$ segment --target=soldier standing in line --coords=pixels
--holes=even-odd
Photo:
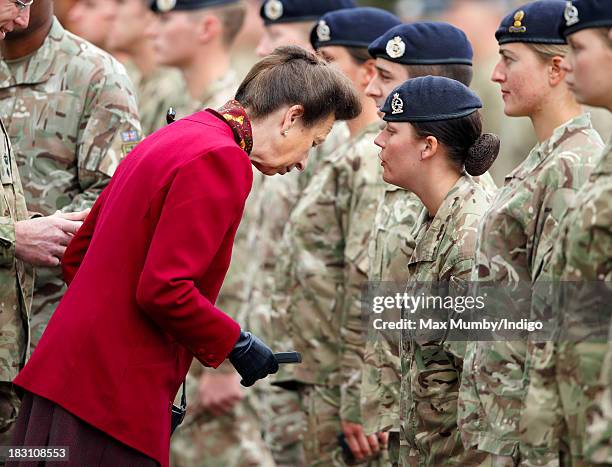
[[[247,301],[241,314],[249,325],[260,328],[263,336],[270,332],[272,292],[277,280],[274,272],[281,253],[280,243],[283,230],[291,212],[311,176],[318,171],[318,162],[330,154],[349,137],[345,122],[337,122],[325,142],[311,151],[306,169],[301,173],[289,174],[279,179],[264,179],[259,189],[253,231],[249,233],[251,245],[267,245],[260,255],[251,255],[247,268],[249,276],[246,295]],[[265,380],[247,396],[252,400],[254,392],[259,394],[257,403],[264,403],[265,409],[258,412],[263,416],[266,442],[271,449],[278,466],[299,467],[305,464],[302,441],[306,423],[301,407],[299,397],[293,386],[281,388]],[[356,6],[352,0],[274,0],[264,2],[259,12],[265,26],[264,35],[257,48],[258,55],[264,56],[279,46],[290,43],[311,51],[310,34],[319,17],[327,12]],[[275,381],[280,382],[291,379],[291,369],[281,369],[281,374]],[[292,349],[292,344],[287,342],[281,345]],[[275,206],[274,214],[270,212],[269,206]],[[287,340],[286,332],[282,339]]]
[[[415,193],[424,205],[415,235],[415,246],[408,264],[407,292],[414,297],[420,294],[450,296],[464,295],[467,289],[463,285],[471,273],[478,224],[488,208],[495,193],[471,177],[483,175],[490,167],[499,153],[499,139],[494,135],[482,133],[482,123],[478,110],[483,106],[477,95],[466,86],[450,78],[429,76],[411,79],[392,91],[382,109],[387,125],[375,141],[382,149],[380,156],[384,170],[384,180]],[[401,366],[402,370],[400,418],[401,432],[400,465],[474,465],[483,461],[486,454],[464,450],[457,425],[457,399],[466,343],[445,340],[445,331],[431,333],[425,330],[401,330]]]
[[[108,46],[115,53],[119,53],[128,57],[124,64],[128,74],[134,85],[137,95],[139,112],[143,135],[147,136],[166,125],[166,113],[169,107],[178,108],[184,106],[186,91],[184,81],[178,70],[160,66],[158,64],[151,37],[147,33],[147,29],[156,27],[156,17],[149,9],[150,0],[119,0],[115,17],[108,36]]]
[[[369,52],[376,59],[377,73],[366,89],[367,95],[375,100],[378,108],[382,107],[393,89],[409,79],[421,76],[436,75],[452,78],[469,86],[472,76],[472,47],[464,33],[450,24],[423,22],[397,26],[370,44]],[[379,332],[370,328],[370,334],[365,346],[361,368],[362,374],[354,384],[361,384],[361,407],[366,435],[389,431],[389,462],[394,465],[399,461],[400,429],[399,418],[401,370],[400,366],[399,331]],[[400,284],[405,284],[408,272],[406,266],[410,260],[415,243],[414,233],[423,205],[415,194],[395,185],[385,183],[385,194],[376,212],[369,248],[370,269],[367,280],[377,283],[384,281]],[[495,189],[487,174],[483,179],[488,189]]]
[[[562,63],[567,50],[566,42],[559,32],[565,5],[564,1],[536,1],[515,10],[503,19],[496,34],[500,47],[500,59],[491,79],[500,84],[505,105],[504,110],[507,116],[529,116],[533,124],[539,143],[519,166],[509,175],[480,225],[472,280],[494,285],[504,308],[489,303],[489,308],[513,317],[529,317],[532,300],[532,285],[544,268],[546,257],[556,237],[554,232],[578,190],[586,181],[603,146],[603,142],[569,89]],[[526,388],[525,373],[527,334],[516,339],[471,343],[468,347],[461,388],[459,422],[465,447],[490,453],[499,465],[512,465],[526,459],[551,455],[547,461],[556,462],[558,452],[540,453],[519,449],[519,420]],[[532,436],[540,436],[535,425]]]
[[[28,210],[48,215],[60,210],[64,212],[80,211],[90,207],[108,183],[119,162],[141,139],[135,96],[124,67],[108,54],[65,30],[54,17],[52,0],[37,0],[31,7],[31,16],[28,28],[12,31],[0,46],[3,58],[0,64],[0,115],[7,128],[23,184]],[[59,268],[47,268],[38,270],[31,316],[32,348],[36,346],[65,289]]]
[[[176,105],[177,114],[182,117],[205,108],[218,108],[233,97],[239,84],[238,76],[231,66],[231,48],[243,24],[245,8],[243,0],[157,0],[150,6],[159,18],[149,29],[159,61],[164,65],[178,68],[184,78],[187,97],[182,105]],[[229,467],[250,466],[274,466],[272,457],[262,438],[261,422],[252,406],[244,400],[246,391],[239,385],[240,377],[228,361],[215,370],[206,369],[195,361],[187,377],[186,385],[189,408],[186,419],[171,439],[171,462],[175,467],[210,466],[225,465]],[[258,172],[254,175],[253,190],[247,201],[242,221],[235,238],[231,265],[218,298],[219,307],[235,318],[244,302],[245,266],[253,252],[247,249],[247,237],[252,228],[252,211],[263,176]]]
[[[539,343],[529,341],[528,356],[532,356],[528,377],[529,384],[521,418],[521,442],[532,448],[547,449],[556,454],[561,450],[562,462],[580,464],[612,464],[612,345],[604,339],[610,317],[610,289],[602,284],[612,280],[612,148],[609,142],[586,184],[578,193],[573,207],[563,220],[556,233],[556,240],[544,280],[560,282],[562,294],[554,290],[548,297],[553,309],[552,319],[560,320],[562,327],[559,341]],[[564,63],[571,89],[579,103],[605,109],[612,112],[611,88],[608,77],[612,69],[612,3],[595,0],[567,2],[561,21],[564,35],[570,46],[570,52]],[[604,326],[598,329],[589,324],[594,314]],[[542,410],[542,400],[547,404],[546,410]],[[571,290],[575,296],[566,297]]]
[[[11,382],[23,366],[28,356],[29,320],[34,282],[33,267],[46,267],[58,265],[68,243],[79,228],[86,213],[58,214],[46,217],[34,216],[28,213],[25,197],[9,136],[4,125],[0,121],[0,177],[3,185],[0,191],[0,294],[2,301],[0,305],[0,414],[0,446],[10,445],[14,425],[20,406],[20,401]],[[23,7],[10,0],[0,0],[0,29],[2,37],[16,28],[27,28],[29,19],[30,6]]]
[[[349,77],[360,93],[363,111],[359,117],[349,122],[350,138],[333,153],[321,161],[319,170],[314,173],[292,213],[283,234],[283,252],[279,261],[276,296],[280,298],[274,305],[276,310],[284,306],[283,313],[274,316],[276,326],[279,315],[286,321],[273,331],[288,332],[296,349],[303,354],[303,363],[293,371],[293,383],[298,385],[303,409],[307,419],[304,447],[307,464],[313,466],[345,465],[349,456],[363,462],[380,453],[380,443],[376,436],[365,438],[362,427],[358,391],[345,391],[347,381],[355,371],[354,346],[360,345],[364,328],[361,318],[360,286],[367,278],[367,243],[375,210],[383,191],[379,164],[373,142],[381,124],[374,102],[365,95],[365,89],[375,73],[374,62],[366,48],[372,40],[401,22],[398,18],[380,9],[358,8],[330,12],[322,17],[312,31],[311,42],[322,57]],[[342,433],[350,452],[343,456],[337,439]]]

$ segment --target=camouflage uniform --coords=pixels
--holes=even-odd
[[[343,465],[336,437],[341,433],[340,414],[348,421],[360,422],[359,395],[342,384],[352,378],[364,340],[363,333],[365,327],[361,317],[361,283],[365,282],[368,264],[366,247],[376,207],[383,193],[380,165],[377,156],[377,147],[372,143],[381,125],[377,122],[366,128],[327,158],[318,172],[314,174],[291,215],[283,235],[283,256],[277,270],[278,283],[274,303],[275,335],[285,333],[290,336],[296,349],[302,353],[303,363],[294,367],[291,375],[285,374],[285,382],[292,379],[303,384],[302,402],[308,417],[308,432],[305,441],[306,460],[311,465]]]
[[[228,360],[215,370],[205,368],[198,362],[194,361],[186,379],[187,397],[190,408],[183,424],[178,429],[171,440],[171,464],[175,467],[198,467],[223,465],[228,467],[257,466],[269,467],[275,465],[270,452],[263,440],[260,420],[256,408],[251,403],[253,399],[241,401],[234,406],[231,411],[220,417],[213,416],[202,409],[199,405],[198,389],[201,377],[206,372],[221,372],[229,375],[236,372]],[[254,227],[254,212],[258,203],[259,189],[263,176],[255,170],[253,187],[246,204],[243,218],[235,237],[231,264],[215,305],[236,319],[246,300],[245,291],[246,272],[245,267],[253,256],[248,243],[248,238]],[[177,107],[177,116],[181,118],[206,108],[218,108],[234,97],[235,92],[239,85],[236,73],[230,69],[222,78],[212,83],[204,92],[200,101],[193,101]]]
[[[33,269],[15,257],[15,223],[28,218],[26,203],[16,163],[11,150],[10,140],[3,124],[0,122],[2,140],[0,144],[0,176],[2,183],[2,195],[0,199],[0,295],[2,299],[0,305],[0,363],[0,445],[9,445],[11,440],[11,430],[17,417],[20,401],[13,388],[11,382],[23,366],[28,352],[29,330],[28,322],[33,290]]]
[[[555,237],[553,233],[576,191],[585,183],[602,144],[600,137],[593,129],[588,115],[582,115],[571,120],[555,130],[551,138],[535,147],[523,163],[509,175],[481,225],[472,280],[487,281],[515,290],[520,285],[529,287],[541,272]],[[459,424],[465,446],[505,457],[509,463],[519,458],[519,421],[522,401],[526,391],[524,378],[527,347],[526,341],[473,342],[468,347],[460,395]],[[529,316],[531,297],[523,297],[514,301],[513,305],[524,318]]]
[[[57,210],[68,212],[82,210],[91,206],[108,183],[121,158],[125,156],[141,138],[134,92],[123,66],[109,55],[82,39],[64,30],[55,17],[49,33],[42,46],[34,53],[21,59],[0,62],[0,116],[6,123],[23,183],[28,209],[46,215],[52,214]],[[31,319],[32,334],[31,345],[35,347],[65,290],[60,268],[38,270]]]
[[[416,195],[393,185],[386,185],[383,199],[377,208],[368,250],[370,266],[367,279],[372,282],[390,282],[397,284],[406,282],[408,273],[407,265],[415,245],[414,230],[421,212],[424,207]],[[401,372],[399,352],[399,331],[378,331],[370,324],[361,367],[361,410],[365,434],[369,435],[385,431],[399,433],[400,427],[399,417]],[[400,441],[398,435],[389,440],[390,445]],[[390,446],[390,450],[397,452],[400,446]],[[396,464],[398,459],[392,459]]]
[[[147,76],[143,76],[139,69],[131,61],[127,61],[125,65],[128,75],[133,83],[136,90],[140,119],[143,135],[147,136],[166,125],[166,113],[171,106],[175,109],[185,107],[187,92],[184,81],[179,71],[171,68],[157,67]]]
[[[401,420],[401,465],[468,465],[483,461],[485,454],[464,450],[457,426],[457,400],[466,343],[462,342],[446,342],[442,336],[433,337],[422,332],[405,330],[401,334],[401,367],[402,371],[400,416]],[[423,292],[427,293],[431,286],[442,286],[449,295],[464,295],[467,290],[467,282],[473,266],[478,224],[493,200],[495,191],[486,189],[470,176],[463,174],[448,193],[435,216],[431,218],[427,210],[422,210],[414,251],[408,264],[408,293],[412,295]]]
[[[556,345],[548,343],[543,347],[534,346],[533,362],[529,370],[529,389],[521,422],[522,427],[532,422],[542,434],[542,444],[553,452],[561,450],[562,462],[582,465],[589,462],[612,463],[610,444],[610,424],[609,392],[610,364],[604,365],[604,356],[609,345],[604,338],[598,339],[602,329],[593,328],[591,312],[606,332],[610,318],[609,298],[611,293],[609,285],[605,294],[598,292],[592,297],[593,284],[600,284],[605,287],[612,279],[612,239],[610,201],[612,197],[612,144],[609,144],[587,183],[576,196],[575,207],[564,219],[558,231],[557,242],[553,251],[549,274],[553,280],[559,280],[566,287],[572,283],[587,284],[585,289],[571,289],[572,293],[553,293],[553,318],[562,325]],[[535,407],[540,400],[550,401],[549,417],[537,416],[542,407]],[[600,406],[593,407],[590,416],[587,410],[598,395]],[[589,436],[585,436],[588,416],[591,420]]]

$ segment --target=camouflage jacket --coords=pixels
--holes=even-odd
[[[191,114],[207,108],[211,108],[216,109],[222,106],[228,101],[234,98],[236,92],[240,84],[238,77],[235,71],[231,69],[225,73],[225,75],[209,84],[198,99],[186,97],[182,105],[178,105],[176,109],[177,113],[177,118],[182,118]]]
[[[127,73],[134,85],[137,95],[139,114],[143,135],[147,136],[167,125],[166,116],[168,109],[172,106],[175,110],[185,106],[187,92],[184,81],[179,71],[171,68],[157,67],[147,77],[143,75],[133,62],[127,61],[125,65]]]
[[[479,460],[481,455],[472,451],[464,451],[457,426],[457,400],[465,350],[465,342],[446,342],[443,335],[425,335],[420,331],[403,330],[401,334],[401,365],[402,371],[400,416],[401,420],[402,444],[407,443],[407,448],[401,448],[402,458],[409,462],[417,461],[419,465],[465,465]],[[408,281],[407,292],[412,295],[431,292],[430,287],[442,287],[449,295],[464,295],[467,290],[467,283],[473,266],[478,224],[491,204],[495,191],[486,188],[468,175],[463,175],[448,193],[433,219],[426,210],[422,210],[415,247],[408,265]],[[419,317],[419,311],[411,317]]]
[[[368,280],[372,282],[388,282],[394,284],[405,284],[408,276],[408,264],[415,245],[414,230],[418,227],[417,222],[424,207],[416,195],[393,185],[386,185],[383,199],[377,208],[368,250],[370,264]],[[365,433],[370,434],[386,430],[399,431],[399,403],[401,374],[399,352],[399,332],[377,331],[370,322],[362,365],[361,392],[361,410]]]
[[[372,216],[383,192],[376,146],[372,143],[379,129],[378,121],[343,145],[323,162],[320,170],[313,175],[293,210],[283,234],[283,252],[277,268],[277,286],[274,303],[275,315],[281,313],[276,307],[285,307],[286,318],[280,327],[275,325],[274,333],[289,333],[295,348],[303,354],[303,363],[295,368],[293,377],[298,381],[311,384],[341,385],[344,362],[340,328],[345,324],[352,326],[354,318],[347,320],[347,304],[357,307],[356,327],[362,327],[359,285],[367,278],[367,242],[372,220],[363,217]],[[367,223],[367,228],[357,229],[355,222]],[[352,332],[360,332],[352,327],[345,338],[353,339]]]
[[[537,145],[523,162],[508,177],[480,225],[475,264],[471,280],[491,282],[508,289],[521,287],[529,289],[543,271],[556,237],[554,233],[577,191],[586,181],[603,144],[597,132],[593,129],[588,115],[582,115],[569,121],[554,131],[550,139]],[[471,366],[464,371],[460,399],[459,421],[465,446],[499,455],[510,456],[518,454],[519,439],[518,426],[522,402],[525,392],[525,378],[526,340],[518,341],[474,342],[468,346],[468,360]],[[512,302],[519,316],[529,317],[531,297],[522,296]]]
[[[110,55],[67,31],[54,19],[49,33],[41,47],[31,55],[20,59],[0,62],[0,116],[6,124],[19,170],[29,210],[47,215],[59,210],[67,212],[80,210],[90,207],[108,183],[119,162],[141,139],[141,134],[134,90],[123,66]],[[38,269],[31,320],[32,346],[36,345],[65,289],[59,269]]]
[[[2,181],[2,194],[0,202],[0,294],[2,298],[0,306],[0,382],[11,382],[23,366],[27,356],[29,336],[29,313],[33,289],[33,269],[15,257],[15,223],[28,218],[26,203],[16,163],[11,151],[10,141],[4,125],[0,122],[2,140],[0,144],[0,177]]]

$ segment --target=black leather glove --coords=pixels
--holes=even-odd
[[[279,367],[276,359],[271,349],[258,338],[249,332],[241,332],[238,341],[229,356],[230,361],[242,378],[241,384],[246,387],[252,386],[258,380],[277,372]]]

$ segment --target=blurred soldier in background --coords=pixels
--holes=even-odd
[[[104,50],[109,50],[107,42],[109,33],[116,14],[117,0],[77,0],[68,12],[67,19],[71,32],[91,43]]]
[[[239,84],[238,76],[231,66],[231,49],[242,26],[245,15],[245,3],[240,0],[155,0],[150,7],[159,19],[149,26],[148,33],[154,42],[154,49],[161,64],[179,69],[186,83],[186,100],[176,108],[179,118],[205,108],[217,109],[233,98]],[[211,466],[223,465],[229,467],[260,465],[265,466],[274,465],[272,458],[262,439],[260,421],[251,406],[244,401],[245,393],[239,383],[240,377],[227,361],[216,370],[206,369],[195,361],[186,379],[189,408],[186,420],[171,440],[171,462],[176,467]],[[246,249],[247,234],[250,230],[254,197],[263,176],[257,172],[254,177],[252,193],[247,201],[242,221],[235,238],[231,264],[216,304],[236,319],[243,303],[245,264],[252,253]]]
[[[37,0],[31,7],[30,25],[26,28],[12,31],[1,45],[3,59],[0,63],[0,113],[9,133],[22,180],[29,210],[48,215],[60,210],[64,212],[79,211],[90,207],[108,183],[119,161],[142,139],[134,92],[123,66],[108,54],[66,31],[53,16],[53,0]],[[32,348],[36,345],[66,288],[59,268],[38,270],[32,312]]]
[[[72,26],[68,20],[69,12],[78,0],[54,0],[54,13],[62,25],[62,26],[71,31],[72,31]]]
[[[150,36],[145,34],[147,28],[156,27],[157,19],[149,7],[150,0],[117,0],[118,4],[115,18],[108,36],[108,47],[115,52],[125,55],[127,59],[124,63],[129,76],[133,83],[137,94],[139,112],[143,135],[147,136],[166,124],[166,113],[169,107],[179,108],[185,105],[186,91],[182,77],[178,70],[159,66]]]

